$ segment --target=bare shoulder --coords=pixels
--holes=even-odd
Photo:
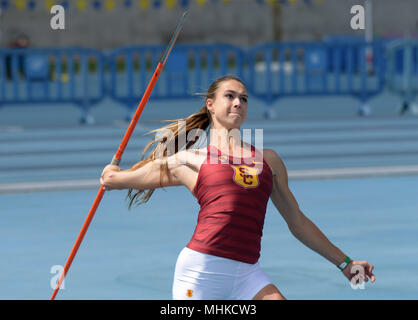
[[[207,149],[205,146],[204,148],[196,149],[196,148],[184,150],[180,151],[188,154],[192,154],[198,157],[206,156],[207,154]]]
[[[206,148],[202,149],[191,149],[183,150],[177,153],[178,158],[177,159],[176,169],[172,170],[174,175],[180,183],[187,187],[192,194],[194,189],[200,168],[202,164],[205,160],[207,156],[207,152]]]
[[[198,149],[189,149],[182,151],[184,156],[188,160],[189,164],[200,164],[207,156],[207,149],[205,148],[202,148]]]
[[[189,168],[193,170],[197,170],[205,159],[206,159],[207,153],[206,147],[201,149],[189,149],[180,151],[176,154],[170,157],[170,162],[173,169],[183,167]]]
[[[263,149],[263,156],[266,161],[270,167],[273,173],[273,175],[283,175],[283,174],[287,175],[285,166],[283,161],[274,149]]]

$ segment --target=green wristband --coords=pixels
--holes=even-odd
[[[344,260],[345,261],[341,263],[338,267],[342,272],[348,264],[352,261],[347,255]]]

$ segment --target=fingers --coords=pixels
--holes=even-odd
[[[106,165],[102,172],[100,179],[100,184],[106,188],[104,189],[108,191],[113,190],[108,186],[106,186],[104,182],[104,178],[105,174],[109,172],[110,171],[121,171],[121,168],[119,166],[111,164],[107,164],[109,165]]]
[[[369,276],[371,281],[373,282],[375,281],[375,277],[373,273],[372,272],[374,268],[374,266],[373,265],[368,263],[365,267],[365,271],[367,275],[368,276]]]
[[[357,274],[356,278],[358,282],[362,277],[363,282],[368,282],[369,278],[370,278],[371,282],[375,283],[375,277],[373,273],[374,266],[366,261],[353,261],[353,266],[351,272],[353,276],[354,277],[353,273]]]
[[[102,185],[106,191],[110,191],[112,190],[109,186],[105,185],[103,177],[103,174],[100,179],[100,185]]]
[[[100,185],[102,185],[106,191],[110,190],[107,186],[106,188],[106,184],[105,186],[102,176],[100,179]]]
[[[366,261],[361,264],[364,269],[364,281],[368,282],[368,277],[373,282],[375,281],[375,277],[372,272],[374,268],[374,266]]]
[[[102,172],[102,177],[104,173],[108,171],[121,171],[121,168],[120,167],[116,165],[109,164],[105,166]]]
[[[109,164],[104,168],[106,169],[115,171],[119,171],[121,170],[119,166],[117,165]]]

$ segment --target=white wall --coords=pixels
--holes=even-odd
[[[275,23],[273,12],[268,4],[260,5],[254,0],[230,0],[230,4],[226,5],[220,0],[217,4],[207,0],[207,4],[201,8],[192,0],[189,13],[178,42],[221,42],[245,46],[274,40],[275,34],[280,33],[283,41],[300,40],[317,40],[328,34],[354,34],[361,35],[364,31],[353,31],[350,27],[350,7],[355,4],[363,4],[365,0],[321,0],[312,0],[313,6],[306,5],[302,0],[297,0],[295,4],[283,5]],[[180,6],[172,10],[165,7],[158,9],[150,8],[146,11],[140,10],[136,1],[131,9],[127,9],[118,3],[113,12],[108,12],[103,8],[99,13],[91,7],[80,13],[74,6],[73,0],[66,14],[66,29],[62,31],[52,31],[49,23],[51,16],[43,7],[43,1],[39,1],[39,7],[32,12],[28,10],[19,11],[11,5],[9,9],[4,11],[0,21],[0,26],[3,36],[1,43],[3,47],[21,32],[28,34],[33,47],[52,46],[82,46],[103,49],[136,44],[166,43],[170,37],[183,10]],[[403,35],[407,33],[417,34],[418,8],[418,0],[374,0],[374,30],[376,35]]]

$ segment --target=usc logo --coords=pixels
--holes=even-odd
[[[259,184],[258,173],[258,169],[253,167],[251,167],[244,165],[240,165],[238,166],[231,166],[234,170],[234,174],[233,179],[237,184],[245,188],[253,188],[258,186]]]

